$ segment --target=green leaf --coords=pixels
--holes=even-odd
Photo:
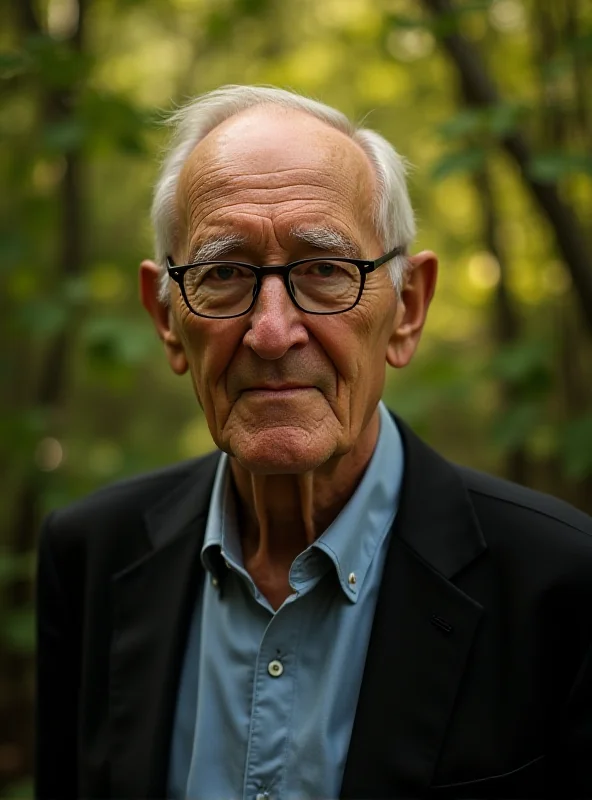
[[[89,55],[78,52],[66,41],[58,41],[47,35],[36,35],[29,38],[25,45],[25,51],[31,60],[34,71],[38,76],[42,84],[54,88],[62,89],[69,88],[84,81],[88,76],[92,63],[92,59]]]
[[[567,45],[570,51],[577,54],[592,54],[592,31],[584,33],[580,36],[574,38],[570,41],[568,41]]]
[[[567,53],[562,53],[550,59],[544,64],[542,65],[541,74],[545,82],[552,82],[562,77],[567,73],[571,73],[573,66],[572,58]]]
[[[90,320],[83,330],[82,335],[89,356],[95,367],[108,368],[120,365],[128,366],[140,363],[152,350],[153,342],[153,335],[147,326],[126,319],[115,317],[99,317]]]
[[[65,303],[72,307],[81,306],[91,295],[88,277],[83,275],[79,275],[62,281],[60,291]]]
[[[4,583],[11,580],[26,578],[30,578],[34,572],[35,558],[35,553],[19,554],[17,555],[5,552],[0,554],[0,584]]]
[[[472,134],[481,127],[483,112],[475,109],[465,109],[447,120],[439,126],[439,133],[446,139],[454,139]]]
[[[592,474],[592,412],[571,421],[566,425],[562,441],[562,458],[564,467],[568,476],[573,479],[581,479]]]
[[[428,24],[436,37],[443,38],[458,32],[459,26],[462,16],[474,12],[480,12],[486,10],[490,7],[492,0],[471,0],[471,2],[466,2],[459,6],[453,7],[448,11],[435,15],[434,14]]]
[[[0,232],[0,273],[7,273],[12,272],[18,267],[18,263],[23,257],[26,251],[25,243],[22,234],[16,231],[4,230]]]
[[[270,4],[270,0],[235,0],[235,15],[241,15],[255,17],[264,15],[268,11]]]
[[[32,778],[27,777],[14,782],[9,783],[7,787],[4,790],[2,796],[6,798],[34,798],[34,782]]]
[[[506,103],[500,103],[496,105],[478,109],[465,109],[447,120],[439,126],[439,131],[445,140],[450,140],[472,136],[502,138],[516,128],[520,117],[524,110],[521,105]]]
[[[494,356],[488,365],[487,372],[494,378],[512,387],[522,401],[540,403],[545,400],[553,388],[553,375],[550,349],[545,342],[519,342],[515,345],[505,347]]]
[[[501,415],[494,421],[492,432],[493,443],[503,452],[514,450],[526,444],[528,440],[539,424],[542,416],[542,410],[538,404],[529,402],[516,404]]]
[[[6,646],[14,652],[25,653],[33,653],[35,646],[35,617],[33,608],[27,608],[10,611],[2,616],[2,638]]]
[[[233,30],[235,19],[229,10],[214,8],[206,18],[204,26],[208,40],[215,44],[221,44],[227,41],[230,37]]]
[[[486,117],[486,122],[488,130],[494,135],[501,138],[512,132],[517,126],[520,118],[524,111],[524,107],[514,104],[503,104],[501,103],[490,108]]]
[[[83,121],[74,117],[70,117],[47,126],[46,126],[43,132],[43,144],[51,153],[67,153],[79,149],[86,139],[87,129]]]
[[[426,28],[427,26],[426,22],[419,19],[401,14],[393,13],[387,13],[385,16],[385,28],[390,29],[396,28],[405,30],[422,28]]]
[[[443,156],[433,167],[431,173],[433,180],[440,181],[450,176],[461,173],[471,173],[482,168],[485,164],[486,154],[484,149],[476,147],[471,147],[458,151],[449,153]]]
[[[583,153],[568,153],[557,152],[553,153],[542,154],[533,158],[529,165],[528,174],[534,179],[543,183],[553,182],[569,174],[582,173],[592,175],[592,155]]]
[[[0,77],[7,79],[11,78],[26,71],[30,67],[30,62],[25,53],[16,51],[5,51],[0,53]]]
[[[47,336],[61,331],[68,320],[68,308],[63,300],[58,301],[49,299],[37,299],[25,303],[18,309],[16,314],[17,322],[22,328],[35,335]]]
[[[125,97],[113,93],[94,91],[86,91],[82,98],[77,112],[79,118],[88,132],[88,140],[94,144],[105,144],[110,147],[115,146],[124,152],[134,155],[145,152],[144,136],[148,128],[154,124],[154,116]]]
[[[542,382],[547,386],[552,377],[550,364],[551,356],[547,343],[543,341],[520,341],[516,344],[504,347],[494,356],[489,365],[489,370],[493,377],[509,382],[515,385],[520,384],[525,385]]]

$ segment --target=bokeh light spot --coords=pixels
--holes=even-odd
[[[489,20],[492,26],[499,31],[504,33],[517,32],[524,30],[526,26],[526,15],[523,3],[518,0],[495,0],[490,7],[488,12]]]
[[[500,267],[498,261],[492,253],[485,251],[475,253],[469,260],[467,266],[469,279],[473,286],[479,289],[490,289],[494,287],[499,283],[500,277]]]
[[[35,461],[40,470],[47,472],[55,471],[62,463],[64,458],[64,451],[62,445],[56,438],[50,437],[45,437],[39,442],[35,451]]]
[[[404,30],[394,29],[388,34],[386,45],[389,52],[395,59],[405,62],[412,62],[428,56],[433,52],[435,44],[433,35],[427,30],[419,28],[413,28]]]

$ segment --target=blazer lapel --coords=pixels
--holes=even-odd
[[[200,461],[191,476],[144,516],[153,548],[147,554],[114,577],[112,583],[114,626],[110,660],[110,673],[111,792],[114,797],[143,798],[166,796],[166,780],[170,742],[179,677],[191,615],[202,573],[199,555],[206,524],[211,491],[219,454],[213,454]]]
[[[344,776],[341,798],[374,798],[420,796],[430,784],[481,614],[482,607],[454,585],[452,578],[485,550],[486,546],[461,478],[452,466],[419,440],[398,418],[405,450],[405,471],[398,512],[383,574]]]

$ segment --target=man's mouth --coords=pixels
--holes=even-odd
[[[243,394],[252,395],[260,394],[269,397],[274,396],[281,396],[285,398],[292,396],[296,396],[318,388],[310,384],[280,383],[266,383],[249,387],[243,391]]]

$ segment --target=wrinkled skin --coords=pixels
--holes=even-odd
[[[172,369],[180,375],[188,370],[215,443],[231,456],[231,466],[245,521],[242,537],[244,564],[261,590],[276,608],[290,592],[287,577],[292,559],[326,528],[344,506],[361,477],[376,444],[379,426],[377,406],[383,387],[386,364],[403,368],[416,349],[434,288],[437,262],[431,251],[410,258],[409,272],[399,301],[385,267],[370,274],[358,306],[336,316],[311,316],[294,307],[279,276],[266,276],[255,307],[244,317],[226,320],[208,320],[193,315],[186,306],[176,284],[171,283],[171,305],[168,309],[158,301],[158,266],[146,260],[140,270],[142,299],[154,320]],[[378,258],[384,251],[371,220],[375,182],[372,167],[362,150],[346,136],[303,112],[261,106],[237,115],[214,129],[192,152],[181,173],[177,194],[179,222],[173,258],[176,264],[188,263],[204,241],[237,232],[248,241],[223,257],[260,265],[286,263],[302,258],[330,255],[296,239],[293,228],[331,228],[355,243],[361,258]]]

